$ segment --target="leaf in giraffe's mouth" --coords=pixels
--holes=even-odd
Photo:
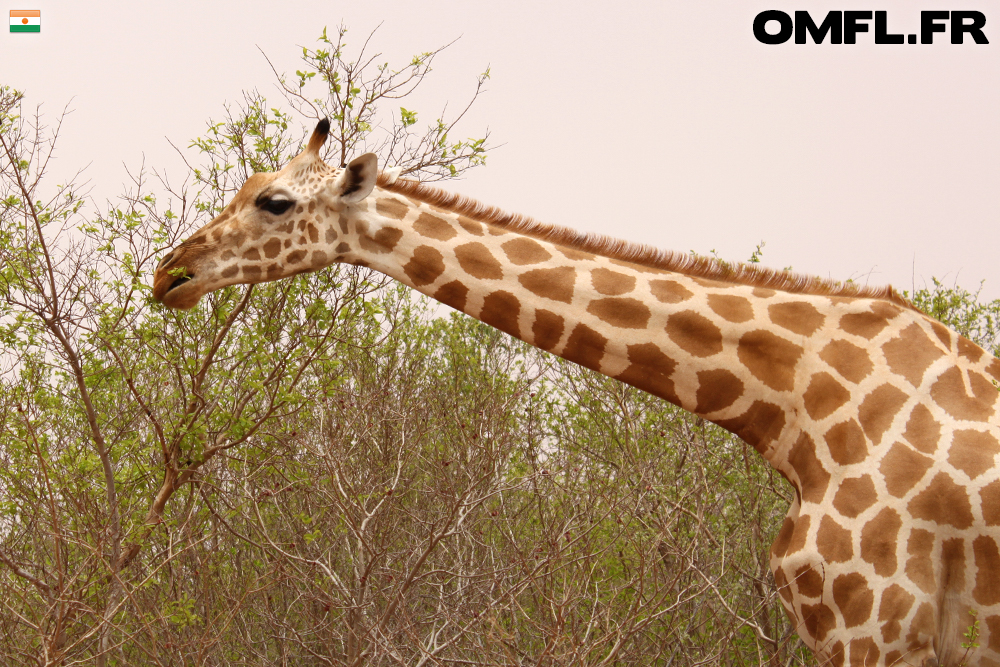
[[[182,275],[173,281],[169,287],[167,291],[168,292],[192,279],[195,276],[191,275]]]

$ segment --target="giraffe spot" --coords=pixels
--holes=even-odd
[[[799,493],[804,502],[820,503],[824,498],[831,477],[816,454],[815,441],[804,431],[789,451],[788,462],[798,478]]]
[[[424,212],[419,215],[413,225],[414,230],[422,236],[442,241],[448,241],[459,234],[450,223],[442,218]]]
[[[939,589],[947,591],[965,590],[965,569],[966,565],[965,546],[963,538],[954,538],[943,541],[941,555],[941,580]]]
[[[633,291],[637,282],[635,277],[622,273],[603,268],[599,268],[591,271],[591,280],[595,290],[601,294],[611,296],[618,296]]]
[[[446,267],[442,253],[433,247],[422,245],[415,249],[411,258],[403,268],[404,272],[411,282],[412,286],[417,287],[428,285],[436,281],[444,272]]]
[[[850,640],[850,667],[874,667],[879,664],[880,652],[874,640],[869,636]]]
[[[608,339],[584,324],[579,323],[573,330],[561,355],[568,360],[598,371]]]
[[[242,258],[249,261],[260,261],[261,257],[259,252],[257,248],[250,248],[242,254]]]
[[[341,242],[336,248],[335,252],[342,254],[349,253],[351,249],[350,245],[345,242]]]
[[[887,319],[873,312],[862,312],[860,313],[849,313],[842,316],[839,324],[841,329],[847,332],[870,340],[883,330],[888,324]]]
[[[302,219],[298,221],[298,229],[301,233],[306,231],[307,223],[305,219]],[[304,241],[300,241],[300,243],[302,242]]]
[[[817,550],[824,559],[829,562],[847,562],[854,556],[851,532],[841,526],[829,516],[823,516],[816,537]]]
[[[282,270],[280,266],[276,263],[271,263],[266,267],[265,272],[267,280],[271,280],[276,279],[281,276]]]
[[[1000,481],[994,481],[984,486],[979,492],[980,496],[982,512],[985,524],[988,526],[996,526],[1000,525]]]
[[[409,209],[409,206],[401,201],[391,198],[380,198],[375,201],[377,213],[396,220],[402,220],[405,216]]]
[[[493,236],[500,236],[507,235],[508,231],[496,225],[491,224],[487,224],[486,228],[489,234]]]
[[[790,302],[773,304],[768,307],[768,313],[773,323],[795,333],[806,336],[810,336],[823,325],[825,318],[813,305],[805,302]]]
[[[1000,382],[1000,359],[994,358],[990,363],[985,370],[994,380]]]
[[[876,445],[880,444],[882,438],[885,432],[890,426],[894,418],[908,398],[904,392],[889,384],[883,384],[875,389],[865,397],[858,409],[858,419],[867,437]]]
[[[794,387],[795,367],[803,352],[803,348],[766,330],[754,330],[743,335],[738,342],[737,355],[742,364],[758,379],[773,390],[780,391],[791,391]]]
[[[951,367],[941,374],[931,388],[931,396],[935,402],[953,417],[970,421],[985,421],[993,415],[993,406],[998,396],[998,391],[984,376],[973,371],[967,371],[968,379],[973,395],[967,393],[962,370],[957,367]]]
[[[784,600],[790,604],[792,601],[794,596],[783,569],[779,567],[774,570],[775,585],[779,594]]]
[[[781,558],[785,555],[796,523],[791,519],[786,516],[771,548],[771,558]],[[807,515],[804,519],[808,521],[809,517]]]
[[[956,468],[961,470],[973,479],[993,468],[995,455],[1000,451],[1000,445],[992,434],[974,430],[959,430],[954,432],[952,443],[950,447],[948,461]]]
[[[887,643],[895,642],[901,631],[901,623],[906,617],[917,598],[898,584],[892,584],[883,591],[879,605],[878,620],[882,625],[882,632],[883,640]]]
[[[532,327],[533,343],[540,348],[547,351],[551,351],[558,344],[561,339],[564,328],[564,318],[547,310],[541,309],[535,310],[535,319]]]
[[[281,253],[282,247],[281,239],[271,239],[263,245],[264,256],[268,259],[274,259]]]
[[[292,243],[291,239],[287,239],[283,242],[283,246],[286,250],[287,249],[291,247]]]
[[[232,236],[232,242],[234,246],[238,248],[243,246],[246,241],[246,234],[239,231],[235,231]]]
[[[978,363],[985,353],[984,350],[974,343],[965,338],[966,337],[958,336],[957,345],[959,355],[964,357],[973,363]]]
[[[821,603],[814,605],[801,605],[802,622],[808,635],[812,637],[816,643],[822,642],[826,637],[829,632],[836,628],[837,623],[836,618],[832,610],[826,604]]]
[[[806,547],[811,522],[811,518],[807,515],[799,517],[796,522],[787,546],[786,555],[789,556],[799,552]]]
[[[311,201],[310,202],[308,208],[308,212],[313,214],[316,208],[316,204],[315,200]]]
[[[701,371],[697,373],[698,387],[696,396],[697,402],[695,413],[701,415],[706,415],[729,407],[744,393],[744,386],[742,381],[730,371],[723,369],[715,369],[713,370]]]
[[[702,315],[692,310],[688,310],[673,314],[669,317],[665,329],[669,337],[676,345],[690,354],[697,357],[707,357],[717,354],[722,351],[722,332],[716,325]]]
[[[796,571],[794,580],[800,594],[806,597],[813,598],[820,597],[823,593],[824,584],[822,575],[810,565],[804,565]]]
[[[332,225],[327,227],[326,226],[324,239],[325,243],[330,244],[337,240],[338,236],[336,229]]]
[[[469,290],[467,286],[456,280],[443,285],[433,294],[434,298],[447,305],[459,311],[464,311]]]
[[[885,507],[872,519],[865,525],[861,532],[860,551],[862,559],[873,565],[876,574],[883,577],[888,577],[894,574],[897,568],[896,549],[898,533],[903,524],[902,520],[897,512],[889,507]]]
[[[932,454],[937,451],[941,430],[941,424],[935,420],[930,410],[924,404],[917,404],[912,411],[908,420],[903,436],[908,442],[921,452]]]
[[[972,592],[974,598],[980,605],[991,606],[1000,603],[1000,579],[997,575],[1000,570],[1000,552],[995,541],[989,536],[980,536],[973,540],[973,552],[977,569],[975,586]]]
[[[874,504],[877,499],[877,494],[871,475],[864,475],[860,477],[846,479],[841,482],[833,501],[834,508],[843,516],[849,518],[855,518]]]
[[[934,607],[930,602],[923,602],[919,607],[909,625],[911,631],[906,635],[906,640],[911,646],[918,645],[927,645],[936,634],[938,624]]]
[[[901,498],[911,489],[919,483],[933,464],[933,460],[915,451],[901,443],[895,442],[882,461],[879,468],[885,481],[888,492],[893,496]]]
[[[211,234],[211,238],[213,242],[218,243],[222,239],[223,233],[222,228],[214,230]]]
[[[615,378],[676,404],[681,403],[675,392],[675,387],[671,377],[676,367],[676,362],[670,358],[656,345],[651,343],[629,345],[627,349],[628,359],[630,363],[628,368]]]
[[[596,256],[595,254],[563,246],[555,246],[563,255],[569,259],[576,261],[593,260]]]
[[[911,500],[907,508],[911,515],[915,518],[926,520],[941,525],[948,524],[960,529],[966,529],[972,525],[973,519],[970,500],[966,491],[963,487],[955,483],[947,473],[939,472],[927,487]]]
[[[307,243],[307,238],[303,235],[298,237],[297,243],[300,245]],[[288,247],[288,241],[286,241],[286,247]]]
[[[778,439],[785,424],[785,414],[783,409],[776,405],[758,400],[753,403],[744,414],[733,418],[721,420],[717,419],[712,421],[735,434],[755,448],[759,452],[763,454],[767,451],[771,444]]]
[[[240,266],[234,265],[221,271],[220,276],[225,279],[228,279],[234,277],[238,274]]]
[[[225,249],[220,256],[220,262],[228,262],[236,258],[235,253],[229,249]]]
[[[858,383],[871,373],[873,366],[868,354],[864,349],[845,340],[835,340],[828,343],[819,354],[820,358],[851,383]]]
[[[328,265],[329,261],[326,252],[318,250],[312,252],[311,264],[316,267],[323,267]]]
[[[262,274],[262,269],[258,266],[243,266],[242,271],[244,279],[251,282],[259,282]]]
[[[909,556],[905,568],[906,576],[925,593],[931,593],[936,590],[934,570],[934,566],[931,556],[935,540],[933,532],[918,528],[912,528],[907,543],[907,552]]]
[[[347,220],[342,216],[339,220],[339,224],[342,233],[347,234],[349,229]]]
[[[552,255],[539,243],[533,239],[523,237],[504,242],[501,246],[507,257],[514,264],[520,266],[540,263],[551,259]]]
[[[949,329],[936,320],[930,320],[930,324],[935,335],[939,339],[946,349],[951,349],[952,333]]]
[[[473,242],[461,245],[455,248],[455,254],[462,269],[467,273],[475,278],[487,280],[498,280],[503,278],[502,266],[485,245],[477,242]]]
[[[384,227],[379,229],[372,237],[367,234],[361,234],[359,237],[359,243],[361,248],[366,251],[379,254],[391,252],[402,237],[403,233],[401,229],[389,227]]]
[[[307,227],[310,240],[313,243],[318,243],[319,239],[319,232],[313,223],[309,223]]]
[[[748,321],[753,318],[753,309],[749,300],[743,297],[730,295],[713,294],[709,294],[707,300],[709,307],[718,315],[729,322],[740,323]]]
[[[678,282],[672,280],[658,279],[649,282],[650,291],[655,298],[661,302],[673,304],[680,303],[692,297],[693,293]]]
[[[296,208],[295,213],[299,214],[303,213],[305,209],[303,205],[299,204]]]
[[[525,272],[517,278],[522,286],[538,296],[565,303],[570,303],[573,297],[576,278],[576,270],[572,267],[559,267],[547,269],[537,269]]]
[[[650,310],[641,300],[631,298],[609,297],[592,301],[587,308],[587,312],[615,327],[630,329],[645,329],[652,314]],[[670,326],[668,321],[668,334]]]
[[[812,375],[809,386],[803,395],[804,407],[811,418],[817,421],[824,419],[832,414],[849,400],[851,395],[841,384],[828,373],[823,372]]]
[[[480,223],[472,220],[464,216],[459,215],[458,218],[459,225],[468,233],[476,236],[481,236],[485,235],[484,226]]]
[[[287,264],[292,265],[300,263],[306,256],[307,252],[304,250],[297,250],[288,254],[288,255],[285,261]]]
[[[989,639],[988,648],[996,652],[1000,653],[1000,616],[993,616],[986,617],[984,622],[989,631]]]
[[[520,303],[515,295],[506,291],[500,290],[490,294],[485,297],[482,309],[478,318],[485,323],[490,325],[515,337],[520,338],[520,332],[518,320],[520,312]]]
[[[856,420],[853,419],[837,424],[829,429],[824,436],[830,453],[835,462],[842,465],[848,465],[861,462],[867,457],[868,453],[867,441],[861,428]]]
[[[766,299],[772,297],[776,294],[775,290],[769,288],[757,287],[753,287],[752,294],[756,297],[762,299]]]
[[[835,578],[832,585],[833,599],[842,614],[846,628],[856,627],[865,623],[871,615],[874,604],[874,594],[864,576],[859,573],[848,573]]]
[[[914,323],[902,330],[899,335],[886,342],[882,347],[889,368],[895,373],[905,378],[915,387],[919,387],[926,371],[934,361],[941,357],[944,353],[924,332],[918,324]]]

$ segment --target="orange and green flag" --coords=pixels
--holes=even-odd
[[[10,10],[10,32],[40,32],[40,10]]]

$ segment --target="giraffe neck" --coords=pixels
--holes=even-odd
[[[376,269],[429,296],[535,346],[649,392],[719,424],[755,446],[776,467],[787,475],[787,453],[775,446],[802,405],[795,389],[799,375],[812,373],[808,360],[816,358],[816,333],[840,319],[831,310],[870,312],[872,302],[889,317],[903,310],[894,305],[869,299],[855,301],[812,295],[794,295],[758,287],[729,284],[602,256],[522,234],[379,189],[360,206],[346,209],[337,221],[338,235],[329,252],[334,261],[348,262]]]

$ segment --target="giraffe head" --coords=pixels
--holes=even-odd
[[[190,309],[207,293],[233,284],[249,284],[275,280],[319,269],[346,258],[343,252],[335,252],[340,212],[363,201],[373,191],[377,176],[377,158],[369,152],[353,160],[343,169],[332,169],[318,155],[329,133],[330,123],[326,118],[317,125],[306,148],[277,173],[254,173],[220,215],[162,258],[155,272],[153,283],[153,297],[171,308]]]

